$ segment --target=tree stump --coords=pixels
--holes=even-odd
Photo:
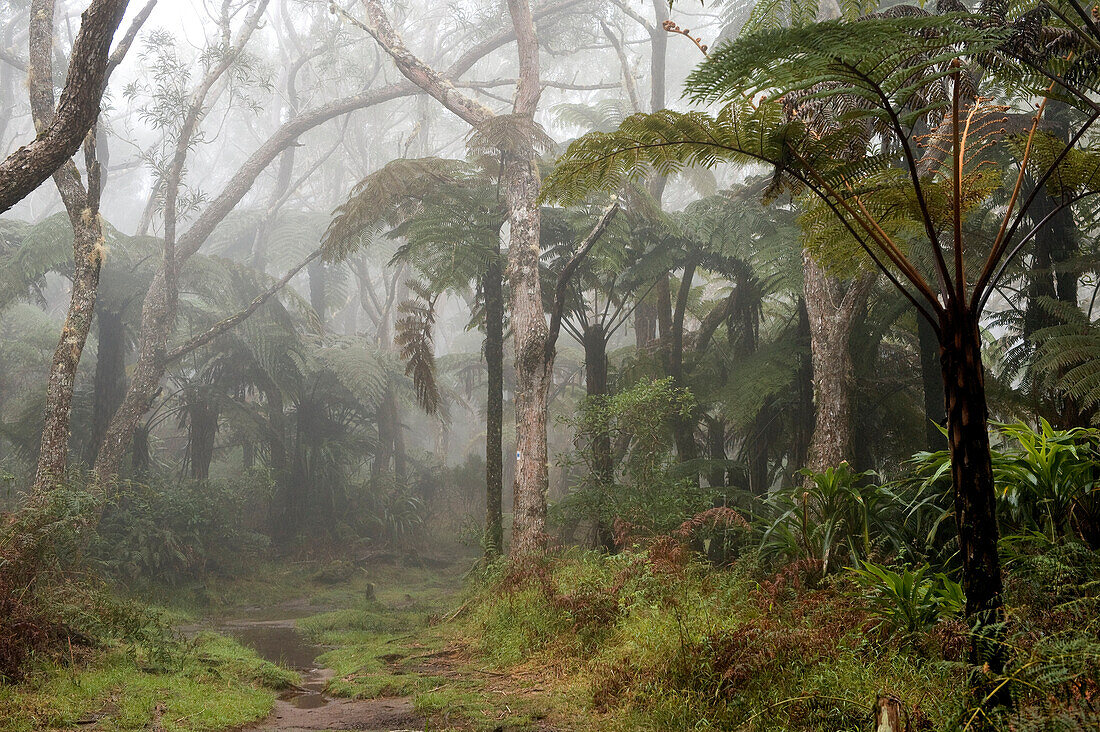
[[[908,715],[900,699],[892,694],[879,694],[873,708],[874,725],[875,732],[911,732]]]

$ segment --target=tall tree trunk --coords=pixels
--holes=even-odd
[[[797,335],[801,354],[796,375],[796,407],[793,427],[794,437],[790,461],[795,471],[807,465],[810,445],[813,439],[814,416],[813,393],[813,371],[810,326],[805,297],[799,297],[798,310],[799,321]]]
[[[487,371],[486,438],[486,507],[485,550],[486,558],[491,559],[500,555],[503,550],[503,525],[502,502],[503,480],[503,445],[502,438],[503,416],[503,332],[504,310],[503,275],[500,261],[493,259],[484,275],[483,288],[485,303],[486,333],[484,346]]]
[[[125,397],[112,418],[95,462],[95,473],[99,482],[106,482],[114,479],[139,421],[156,397],[160,380],[164,372],[168,339],[174,327],[177,301],[177,292],[165,284],[166,271],[163,262],[154,276],[143,305],[139,353]]]
[[[197,480],[208,480],[218,426],[218,412],[213,406],[199,399],[189,409],[188,449],[191,472],[191,477]]]
[[[602,519],[602,508],[605,502],[606,492],[614,483],[614,467],[611,436],[603,420],[598,420],[599,425],[594,434],[589,434],[592,466],[592,482],[598,492],[595,540],[597,546],[607,551],[613,551],[615,547],[612,529]],[[591,405],[608,394],[608,361],[606,351],[607,343],[605,330],[601,324],[593,323],[584,332],[584,342],[586,381],[586,396]],[[602,403],[595,408],[602,408]]]
[[[939,342],[933,326],[923,317],[917,314],[918,341],[925,419],[926,450],[935,451],[943,449],[945,440],[939,428],[945,424],[946,416],[944,409],[945,400],[944,385],[939,360]]]
[[[395,393],[391,392],[388,401],[388,419],[391,425],[393,445],[393,455],[394,475],[395,481],[404,482],[408,477],[406,452],[403,429]]]
[[[70,303],[59,342],[54,354],[48,379],[45,420],[40,445],[38,464],[35,479],[35,491],[48,490],[63,478],[68,459],[71,406],[78,366],[91,326],[102,259],[102,242],[98,221],[89,226],[78,220],[75,227],[74,250],[76,261]]]
[[[388,388],[378,407],[376,417],[377,436],[375,456],[372,465],[371,472],[372,478],[378,478],[389,468],[393,454],[394,438],[393,431],[394,427],[389,408],[392,393],[392,389]]]
[[[183,119],[170,166],[164,176],[164,255],[144,299],[138,358],[123,402],[111,420],[94,468],[97,481],[102,484],[114,479],[141,417],[150,406],[166,368],[167,343],[175,325],[178,301],[178,275],[183,263],[197,251],[216,225],[241,198],[262,169],[279,151],[269,150],[270,156],[252,160],[236,174],[226,189],[203,213],[186,233],[177,239],[177,207],[179,190],[188,154],[207,104],[208,95],[241,52],[260,22],[269,0],[259,0],[244,20],[231,48],[221,54],[189,96],[189,105]]]
[[[85,451],[86,461],[89,465],[94,463],[100,445],[106,433],[110,419],[121,402],[126,391],[125,370],[125,357],[126,349],[124,321],[120,312],[99,307],[96,314],[98,342],[93,394],[92,434]]]
[[[514,483],[514,514],[511,555],[518,558],[538,551],[545,545],[548,478],[547,426],[549,391],[553,366],[553,348],[547,348],[548,326],[544,315],[539,265],[541,216],[538,201],[540,182],[532,141],[528,140],[506,160],[504,178],[510,230],[510,243],[508,253],[512,324],[515,354],[517,462]],[[529,0],[507,0],[507,6],[516,32],[519,72],[513,106],[513,113],[532,122],[541,93],[538,43]]]
[[[503,159],[502,179],[510,229],[508,261],[512,322],[515,344],[517,459],[513,489],[515,497],[511,555],[522,556],[538,551],[545,543],[546,498],[548,478],[546,423],[553,350],[547,348],[548,327],[544,316],[539,273],[540,243],[539,177],[534,154],[534,140],[529,137],[501,152]],[[392,27],[379,0],[362,0],[367,16],[363,26],[393,60],[403,75],[476,129],[492,123],[498,116],[475,98],[459,93],[449,80],[414,55]],[[519,69],[512,107],[513,124],[531,124],[541,95],[538,43],[529,0],[508,0],[507,5],[516,39]]]
[[[515,401],[517,461],[513,486],[514,510],[511,556],[524,556],[539,551],[545,544],[548,472],[547,423],[549,390],[553,362],[546,355],[547,324],[544,316],[539,275],[539,244],[540,212],[536,201],[539,189],[538,174],[533,159],[510,161],[505,174],[511,236],[509,251],[509,280],[511,292],[511,320],[514,337],[516,390]]]
[[[971,636],[970,660],[973,665],[988,663],[997,672],[1004,666],[1004,651],[997,632],[988,626],[1000,621],[1003,613],[1002,583],[998,552],[998,532],[994,486],[987,423],[987,410],[978,318],[964,306],[956,303],[948,306],[941,318],[941,363],[948,423],[948,440],[951,459],[955,512],[963,569],[963,588],[966,594],[966,615],[975,631]]]
[[[671,376],[677,387],[685,388],[684,361],[684,329],[690,292],[697,264],[693,259],[689,259],[684,268],[674,307],[671,311],[671,318],[667,329],[662,321],[662,343],[666,344],[667,373]],[[678,457],[681,463],[693,461],[698,458],[698,447],[695,440],[695,428],[698,421],[693,414],[685,417],[678,414],[672,418],[672,429]],[[694,479],[697,485],[699,481],[699,473],[694,470]],[[667,283],[667,278],[661,278],[657,290],[661,289],[661,283]],[[662,303],[661,310],[666,310]]]
[[[705,420],[707,427],[707,436],[708,458],[716,463],[708,471],[707,477],[710,487],[721,488],[726,486],[726,471],[724,467],[718,464],[727,460],[725,449],[726,441],[726,426],[725,421],[719,418],[707,416]]]
[[[851,396],[853,368],[849,344],[855,316],[867,294],[870,277],[863,275],[853,282],[845,284],[827,274],[821,266],[812,259],[809,253],[804,253],[804,289],[809,328],[813,373],[815,418],[813,437],[810,444],[806,467],[815,472],[821,472],[851,458],[852,443]]]

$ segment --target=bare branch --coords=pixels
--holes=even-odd
[[[208,330],[166,353],[164,359],[164,363],[168,364],[197,349],[209,343],[248,318],[274,295],[278,292],[299,272],[322,254],[322,248],[314,251],[301,262],[286,272],[282,278],[270,286],[267,290],[257,297],[245,308],[211,326]]]

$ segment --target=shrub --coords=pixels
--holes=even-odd
[[[928,630],[943,620],[960,614],[965,606],[965,596],[960,585],[941,573],[933,574],[926,565],[915,569],[903,568],[899,572],[865,561],[854,571],[861,584],[874,593],[868,598],[871,611],[896,629],[911,632]]]
[[[159,482],[154,484],[124,483],[113,493],[104,508],[92,546],[92,553],[108,576],[129,582],[155,581],[175,585],[212,573],[225,575],[238,572],[267,547],[267,538],[244,528],[246,507],[240,487],[217,481],[186,481],[181,483]]]
[[[807,485],[790,486],[774,493],[766,503],[774,517],[764,532],[762,548],[765,554],[790,562],[809,560],[816,562],[822,573],[834,572],[847,565],[870,559],[875,553],[899,544],[902,531],[901,502],[888,486],[875,484],[869,480],[874,473],[856,473],[845,461],[838,466],[817,474],[805,469],[801,474],[808,478]]]

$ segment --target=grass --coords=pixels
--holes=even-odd
[[[265,717],[272,707],[276,691],[297,682],[298,675],[258,658],[252,651],[227,638],[212,634],[201,634],[179,652],[170,668],[149,669],[147,655],[142,650],[117,647],[89,654],[87,659],[65,666],[52,662],[41,665],[24,683],[16,686],[0,686],[0,729],[10,732],[71,729],[94,722],[96,730],[143,730],[158,725],[165,730],[219,730],[241,725]]]
[[[877,693],[888,692],[903,700],[917,729],[951,729],[965,703],[965,665],[958,660],[965,645],[949,626],[916,633],[891,632],[864,602],[865,589],[845,574],[808,589],[792,572],[767,570],[748,555],[724,570],[657,545],[610,556],[575,549],[518,564],[499,562],[463,582],[461,561],[448,571],[390,565],[361,569],[313,564],[261,567],[237,588],[223,583],[213,607],[224,616],[254,616],[260,606],[272,617],[287,617],[288,610],[307,614],[296,621],[306,639],[329,648],[318,660],[336,673],[327,686],[333,696],[364,699],[407,695],[432,730],[561,729],[589,732],[740,729],[749,732],[842,732],[864,730]],[[0,690],[0,719],[11,718],[11,730],[66,729],[101,714],[98,729],[138,729],[158,722],[166,729],[225,729],[265,715],[276,688],[289,682],[286,670],[263,662],[228,639],[202,634],[176,667],[158,673],[149,669],[154,654],[117,648],[71,668],[47,666],[25,686]]]
[[[611,557],[571,550],[559,556],[520,567],[500,567],[488,573],[471,601],[469,616],[450,632],[465,637],[478,658],[507,673],[539,668],[536,677],[548,693],[565,698],[585,730],[741,729],[838,731],[863,729],[877,693],[887,690],[907,701],[934,729],[943,729],[958,710],[964,685],[961,664],[914,653],[880,632],[861,609],[855,593],[831,587],[809,592],[780,588],[765,589],[749,561],[735,569],[719,570],[689,560],[679,564],[647,552],[627,552]]]

